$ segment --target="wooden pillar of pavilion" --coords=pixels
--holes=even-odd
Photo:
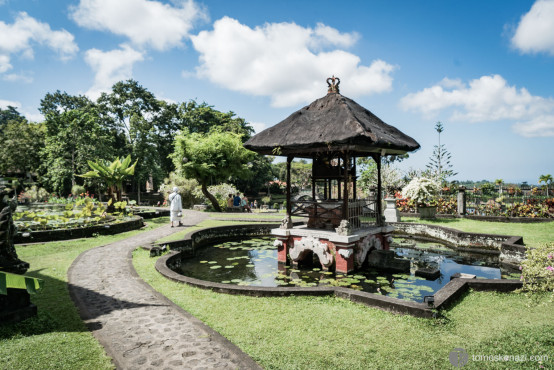
[[[382,201],[381,197],[382,193],[382,189],[381,168],[381,154],[378,153],[372,156],[376,163],[377,167],[377,176],[378,174],[376,201],[376,222],[377,226],[383,226],[382,205]]]
[[[291,202],[291,163],[293,159],[293,156],[287,156],[286,177],[287,180],[286,185],[286,212],[287,218],[291,218],[291,211],[292,207]]]
[[[349,184],[349,171],[348,167],[349,161],[349,154],[347,151],[344,155],[343,161],[344,165],[344,182],[342,212],[342,219],[348,221],[349,217],[348,210],[349,212],[348,200],[349,202],[348,182]],[[340,184],[340,179],[339,182]]]

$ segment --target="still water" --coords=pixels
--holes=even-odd
[[[449,282],[452,274],[459,272],[473,274],[480,278],[501,279],[501,271],[496,257],[473,254],[461,253],[436,244],[422,243],[415,244],[411,241],[399,240],[394,249],[398,257],[411,260],[410,272],[395,274],[369,269],[359,270],[346,275],[323,271],[317,261],[296,267],[277,263],[277,249],[273,245],[274,239],[270,237],[249,238],[241,241],[230,241],[206,247],[198,251],[195,257],[183,261],[178,272],[186,276],[209,281],[229,284],[270,287],[283,286],[311,287],[318,286],[340,286],[412,301],[422,302],[424,296],[433,294]],[[441,276],[435,280],[428,280],[414,275],[417,268],[434,268],[440,270]]]

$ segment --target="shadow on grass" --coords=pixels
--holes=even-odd
[[[158,305],[132,302],[104,295],[94,291],[70,284],[64,281],[42,273],[40,269],[35,271],[29,271],[26,275],[42,279],[44,283],[42,291],[31,296],[31,301],[38,307],[38,315],[18,323],[0,325],[0,339],[5,339],[30,336],[56,332],[80,332],[97,330],[102,328],[101,321],[89,321],[101,316],[117,310],[121,310]],[[80,318],[88,320],[86,324]]]

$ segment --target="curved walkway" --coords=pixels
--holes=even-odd
[[[105,348],[119,369],[146,369],[150,368],[171,369],[203,369],[223,368],[260,369],[258,365],[238,348],[222,336],[154,290],[137,275],[132,265],[132,251],[141,245],[148,245],[165,236],[183,229],[171,228],[167,225],[105,246],[95,248],[82,253],[73,263],[68,272],[69,290],[82,318],[94,335]],[[208,217],[199,212],[185,211],[183,219],[185,227],[194,225]]]

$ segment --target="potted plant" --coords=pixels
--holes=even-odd
[[[402,197],[411,199],[416,203],[417,211],[419,213],[421,218],[435,218],[437,206],[437,195],[440,189],[438,184],[431,179],[424,177],[417,177],[412,179],[408,185],[402,189]]]

